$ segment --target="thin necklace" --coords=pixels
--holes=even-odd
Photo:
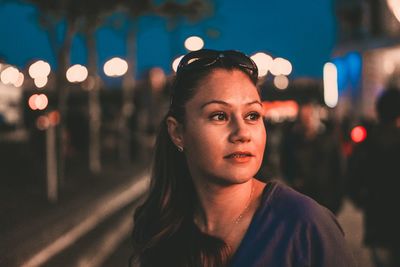
[[[254,191],[254,182],[252,179],[251,192],[248,201],[248,202],[243,210],[236,219],[233,220],[233,224],[235,225],[239,224],[244,216],[248,210],[252,201],[252,199]],[[196,218],[193,220],[198,222],[197,218]],[[229,232],[229,236],[233,229]]]
[[[233,222],[235,224],[239,224],[241,220],[249,208],[251,203],[252,198],[254,190],[254,182],[252,179],[252,185],[251,192],[249,197],[248,202],[246,205],[244,209],[239,215]]]

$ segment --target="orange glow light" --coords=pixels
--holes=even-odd
[[[360,126],[355,126],[351,131],[351,138],[355,143],[359,143],[365,140],[367,136],[367,132],[365,128],[366,127]]]
[[[293,100],[286,100],[284,101],[265,101],[261,104],[263,104],[264,112],[264,117],[271,120],[275,122],[281,122],[287,119],[292,120],[297,117],[298,109],[298,104]]]
[[[51,126],[55,126],[55,125],[59,124],[60,120],[60,113],[57,111],[53,111],[48,114],[49,121]]]

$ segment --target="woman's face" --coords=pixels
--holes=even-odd
[[[259,95],[256,88],[247,76],[242,72],[238,70],[229,71],[221,69],[216,69],[201,82],[193,98],[185,104],[185,125],[182,131],[182,142],[190,171],[194,179],[208,180],[215,183],[223,184],[242,183],[253,177],[259,169],[261,164],[266,142],[266,132],[263,120],[263,110]]]

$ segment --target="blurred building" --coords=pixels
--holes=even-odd
[[[21,101],[23,97],[23,88],[21,87],[25,76],[15,67],[3,62],[4,63],[0,63],[0,141],[21,141],[25,140],[27,136],[23,126],[24,122]]]
[[[0,83],[0,126],[2,129],[7,128],[12,128],[16,127],[22,123],[22,119],[21,112],[20,102],[22,95],[22,89],[13,86]]]
[[[392,0],[336,0],[336,11],[338,22],[338,40],[333,57],[333,61],[337,67],[338,71],[338,85],[341,98],[339,112],[345,113],[349,112],[356,117],[362,117],[375,118],[374,104],[377,95],[385,88],[388,83],[398,83],[398,77],[400,73],[400,2]]]

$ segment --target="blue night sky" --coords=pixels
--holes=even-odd
[[[289,59],[293,65],[292,77],[304,76],[321,77],[323,64],[330,59],[336,40],[336,20],[334,13],[332,0],[270,0],[266,1],[248,0],[218,0],[214,15],[198,24],[185,22],[179,26],[175,39],[178,43],[174,48],[170,48],[171,40],[171,34],[167,32],[165,19],[145,16],[140,22],[140,31],[138,37],[138,73],[151,66],[161,66],[168,74],[171,70],[170,63],[172,59],[185,52],[183,45],[184,40],[191,35],[197,35],[205,39],[205,48],[224,49],[234,49],[241,50],[250,55],[261,50],[275,57],[279,56]],[[4,58],[8,63],[18,65],[21,69],[34,59],[42,59],[48,61],[55,68],[55,60],[47,40],[46,34],[36,23],[37,12],[34,7],[9,2],[8,4],[0,4],[0,57]],[[98,62],[102,65],[105,61],[114,56],[124,57],[126,45],[122,34],[109,27],[104,27],[98,31],[97,36],[99,55]],[[73,64],[86,64],[86,51],[82,37],[74,38],[71,60]],[[209,31],[218,32],[217,36],[209,36]]]

